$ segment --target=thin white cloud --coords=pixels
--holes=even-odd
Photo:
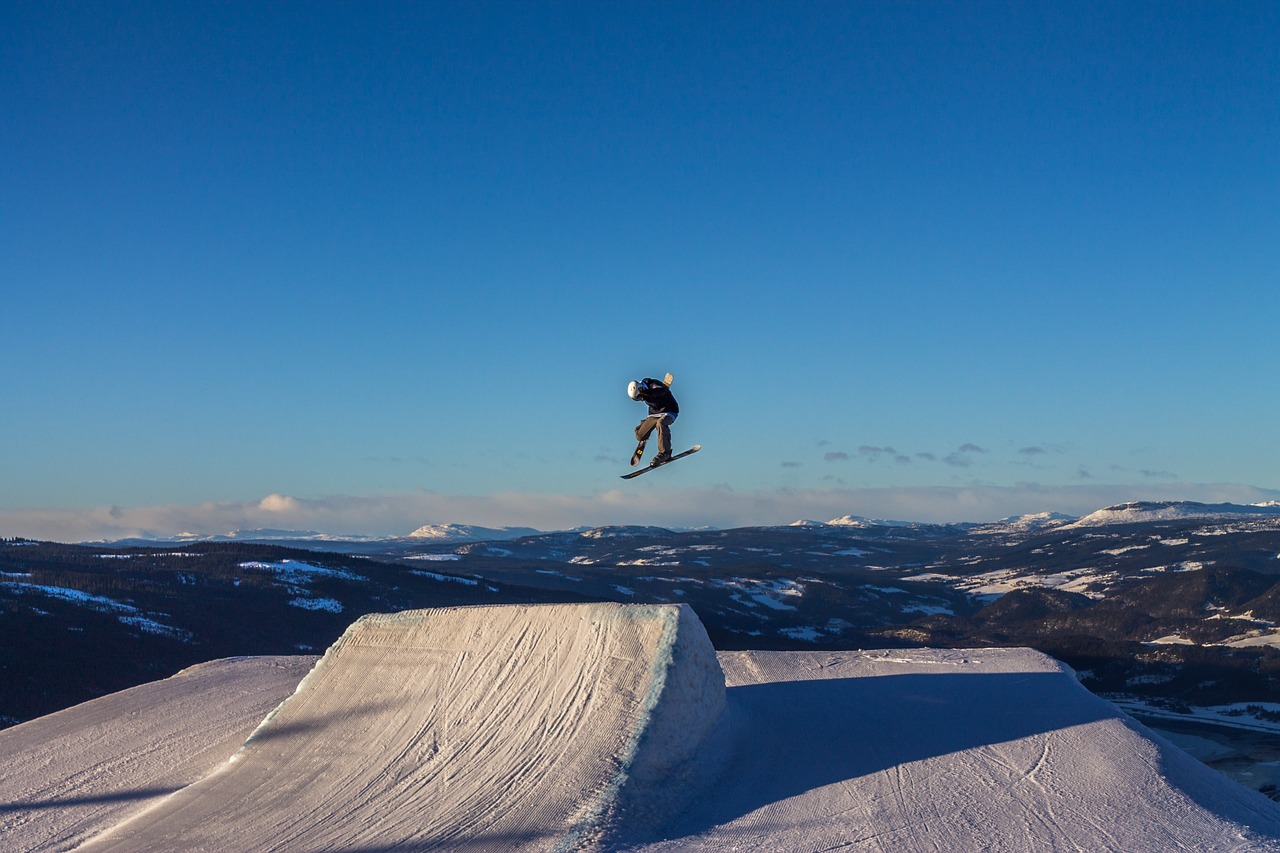
[[[737,491],[726,486],[666,491],[611,490],[585,496],[508,492],[485,496],[448,495],[425,491],[400,494],[311,498],[272,495],[258,500],[146,507],[102,507],[86,509],[24,509],[0,511],[0,536],[75,542],[134,537],[162,538],[184,533],[207,535],[262,528],[317,531],[335,535],[400,536],[428,523],[458,522],[488,526],[526,526],[549,530],[618,524],[650,524],[672,527],[777,525],[803,518],[829,519],[847,515],[929,522],[987,521],[1024,513],[1055,511],[1079,516],[1108,505],[1134,500],[1184,500],[1249,503],[1280,499],[1280,491],[1241,485],[1205,485],[1169,482],[1109,486],[1091,482],[1062,486],[1038,484],[856,488],[833,486],[828,488]]]

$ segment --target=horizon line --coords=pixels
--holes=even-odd
[[[856,517],[872,521],[924,524],[981,524],[1050,512],[1079,518],[1104,508],[1132,502],[1169,501],[1248,506],[1280,501],[1280,490],[1241,484],[1196,484],[1192,483],[1052,485],[1021,483],[1002,486],[993,485],[783,489],[738,492],[726,485],[674,489],[612,490],[586,495],[510,492],[487,495],[450,495],[422,489],[406,493],[301,498],[276,492],[257,499],[130,507],[38,508],[0,509],[0,536],[69,543],[146,539],[171,541],[179,535],[210,537],[246,530],[310,531],[323,536],[379,539],[403,537],[422,526],[450,524],[489,528],[527,528],[548,532],[616,526],[654,526],[677,530],[785,526],[799,521]]]

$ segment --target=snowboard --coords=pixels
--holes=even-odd
[[[674,455],[666,462],[656,465],[651,464],[647,466],[620,476],[623,479],[630,479],[641,475],[655,468],[660,467],[692,454],[700,450],[702,445],[695,445],[690,449]]]

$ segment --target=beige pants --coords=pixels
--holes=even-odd
[[[657,456],[665,455],[671,453],[671,439],[670,426],[677,417],[671,414],[661,414],[647,417],[636,427],[635,433],[638,443],[644,444],[656,428],[658,432],[658,441]]]

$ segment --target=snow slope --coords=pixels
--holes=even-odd
[[[236,686],[255,675],[252,666],[220,663],[224,701],[178,707],[181,677],[145,686],[149,709],[114,705],[121,693],[0,733],[0,826],[7,850],[64,849],[95,828],[103,833],[81,850],[337,850],[918,851],[1280,851],[1280,806],[1213,771],[1083,689],[1065,666],[1028,649],[715,653],[688,607],[590,604],[451,608],[367,617],[355,623],[236,754],[212,773],[210,755],[235,749],[209,720],[264,706]],[[64,716],[85,728],[67,727],[58,760],[30,760],[49,721]],[[147,767],[124,771],[130,741],[173,740]],[[40,835],[29,827],[66,823],[64,815],[81,814],[73,832]],[[161,715],[166,726],[143,725],[148,715]],[[82,788],[98,776],[117,784]],[[156,797],[199,778],[158,804]]]
[[[188,668],[170,678],[122,691],[0,732],[0,848],[9,851],[68,850],[89,837],[215,771],[240,746],[259,723],[292,692],[317,659],[301,656],[222,659]]]
[[[648,851],[724,850],[995,851],[1237,851],[1280,850],[1280,806],[1218,774],[1083,689],[1066,666],[1030,649],[857,651],[853,652],[721,652],[738,742],[719,786],[667,831],[663,840],[634,847]]]

